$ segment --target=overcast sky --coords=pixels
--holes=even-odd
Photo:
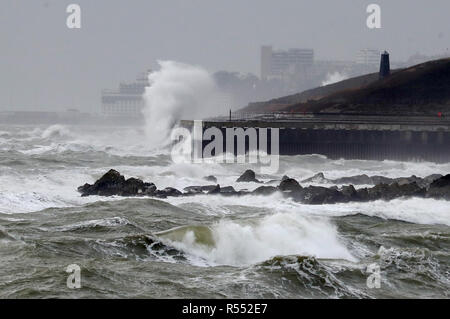
[[[430,55],[448,52],[450,44],[450,0],[371,0],[141,0],[0,0],[0,110],[25,109],[60,109],[75,108],[93,111],[100,110],[100,92],[102,88],[116,88],[120,81],[132,81],[137,73],[156,66],[156,61],[169,59],[203,66],[211,71],[223,70],[259,73],[259,51],[262,44],[271,44],[276,48],[305,47],[314,49],[317,59],[353,60],[359,48],[389,49],[393,60],[405,60],[416,52]],[[366,6],[371,3],[380,4],[382,11],[382,29],[371,30],[366,27]],[[82,29],[71,30],[66,27],[66,7],[72,3],[80,4],[82,11]]]

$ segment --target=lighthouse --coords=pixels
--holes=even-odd
[[[382,79],[390,75],[390,66],[389,53],[386,51],[384,51],[381,55],[380,69],[379,74],[379,78]]]

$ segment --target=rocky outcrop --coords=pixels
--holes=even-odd
[[[160,190],[152,183],[148,183],[136,178],[125,179],[125,177],[115,170],[110,170],[92,185],[88,184],[79,187],[78,191],[84,196],[96,195],[101,196],[150,196],[160,198],[197,195],[202,194],[228,196],[238,196],[250,194],[257,195],[269,195],[279,192],[284,196],[305,204],[328,204],[352,202],[364,202],[378,200],[390,200],[402,197],[424,197],[450,200],[450,176],[432,175],[425,178],[419,178],[415,176],[394,179],[373,177],[363,175],[348,177],[354,181],[362,181],[366,183],[368,177],[373,181],[388,181],[388,183],[379,183],[372,187],[356,189],[353,185],[327,187],[312,186],[302,187],[299,182],[292,178],[284,177],[278,186],[261,186],[250,192],[246,190],[237,190],[230,186],[221,187],[219,184],[202,186],[191,186],[184,188],[183,192],[171,187]],[[253,171],[248,170],[241,176],[243,180],[255,182],[256,178]],[[316,182],[326,178],[321,173],[308,180]]]
[[[260,186],[252,192],[252,194],[259,195],[270,195],[278,191],[279,190],[275,187],[271,186]]]
[[[450,174],[447,175],[433,181],[428,188],[426,196],[431,198],[442,199],[450,200]]]
[[[340,202],[347,202],[344,199],[344,195],[338,190],[334,188],[330,188],[314,186],[308,186],[310,187],[298,189],[292,192],[288,195],[295,200],[307,204],[332,204]]]
[[[382,176],[369,176],[365,174],[339,178],[337,179],[329,179],[325,177],[323,173],[319,173],[311,177],[301,181],[301,183],[331,184],[348,185],[369,185],[388,184],[397,183],[400,185],[407,184],[415,182],[421,187],[426,187],[432,183],[435,180],[443,176],[441,175],[435,174],[422,178],[413,175],[409,177],[389,178]]]
[[[325,178],[324,174],[321,172],[307,179],[300,181],[303,183],[313,183],[322,184],[329,183],[332,181],[330,180]]]
[[[303,188],[301,186],[295,179],[289,178],[282,180],[278,187],[281,191],[285,192],[286,191],[298,191]]]
[[[142,180],[134,178],[125,179],[125,177],[115,170],[111,169],[92,185],[88,184],[79,187],[78,191],[84,196],[96,195],[101,196],[111,196],[115,195],[122,196],[153,195],[156,191],[156,186],[152,183],[144,183]]]
[[[256,180],[256,175],[254,171],[252,170],[247,170],[235,181],[238,182],[252,182],[261,183],[257,178]]]

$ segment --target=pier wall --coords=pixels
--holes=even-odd
[[[262,128],[267,128],[269,149],[271,150],[270,131],[273,127],[279,129],[279,155],[292,155],[321,154],[333,159],[357,159],[417,161],[450,162],[450,123],[446,120],[415,119],[416,122],[403,118],[385,120],[363,119],[343,120],[339,120],[310,118],[299,121],[257,121],[203,121],[203,132],[210,127],[216,127],[222,131],[224,139],[224,150],[226,143],[226,129],[241,128],[245,130],[249,128],[255,128],[257,132]],[[246,138],[245,151],[249,150],[248,138]],[[188,121],[184,121],[184,127],[193,124]],[[203,141],[203,147],[207,145],[210,141]],[[237,141],[235,136],[235,155]]]

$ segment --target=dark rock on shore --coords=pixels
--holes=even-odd
[[[320,184],[329,183],[331,180],[325,178],[324,174],[321,172],[307,179],[300,181],[303,183],[316,183]]]
[[[192,195],[199,194],[203,194],[202,186],[188,186],[190,187],[186,187],[182,190],[184,190],[186,195]]]
[[[221,192],[221,188],[220,185],[216,185],[216,186],[208,191],[207,194],[218,194]]]
[[[125,179],[125,177],[115,170],[111,169],[92,185],[88,184],[79,187],[78,191],[84,196],[96,195],[101,196],[111,196],[115,195],[124,196],[151,195],[157,190],[153,183],[144,183],[142,180],[134,178]]]
[[[350,185],[369,185],[390,184],[397,183],[400,185],[407,184],[415,182],[421,187],[426,187],[435,180],[443,176],[442,175],[436,174],[421,178],[414,175],[407,177],[393,178],[389,178],[382,176],[369,176],[365,174],[346,177],[335,179],[329,179],[325,177],[323,173],[319,173],[307,179],[301,181],[301,183],[333,184]]]
[[[427,192],[427,197],[439,199],[445,199],[450,200],[450,174],[449,174],[435,180],[431,183]]]
[[[231,186],[227,186],[225,187],[221,187],[220,189],[220,193],[223,194],[232,195],[237,194],[237,191]]]
[[[335,180],[329,180],[333,183],[340,184],[363,185],[368,184],[366,185],[374,184],[374,182],[371,177],[365,174],[361,174],[363,175],[359,175],[353,176],[340,178]]]
[[[193,195],[194,194],[199,194],[208,193],[211,191],[212,191],[217,188],[218,185],[216,184],[217,185],[198,186],[189,186],[184,188],[185,194]]]
[[[288,179],[281,183],[278,188],[284,192],[286,196],[303,203],[308,204],[328,204],[352,202],[358,201],[360,202],[378,200],[390,200],[401,197],[423,197],[427,195],[427,190],[419,186],[415,181],[410,182],[404,181],[401,185],[397,182],[390,184],[379,184],[371,188],[365,188],[357,190],[353,185],[343,186],[340,190],[335,186],[328,188],[324,187],[312,186],[302,188],[298,182],[294,179]],[[440,198],[450,192],[446,191],[439,192]],[[444,181],[442,184],[446,185]]]
[[[162,190],[158,191],[158,194],[166,196],[172,196],[174,197],[183,195],[182,194],[182,192],[176,189],[171,187],[168,187]]]
[[[254,171],[252,170],[247,170],[235,181],[238,182],[252,182],[261,183],[257,178],[256,180],[256,175]]]
[[[282,181],[278,187],[281,191],[285,192],[286,191],[297,191],[303,188],[301,186],[295,179],[289,178],[287,178]]]
[[[274,193],[279,190],[275,187],[271,186],[260,186],[252,192],[252,194],[259,195],[270,195]]]
[[[281,191],[285,196],[306,204],[328,204],[352,202],[358,201],[362,202],[378,200],[390,200],[402,197],[424,197],[450,200],[450,174],[445,176],[437,175],[431,175],[425,178],[419,178],[415,176],[394,179],[369,177],[365,175],[355,176],[353,181],[367,181],[367,177],[374,181],[388,181],[388,183],[380,183],[370,188],[355,189],[353,185],[339,187],[333,186],[328,188],[315,186],[302,187],[299,182],[291,178],[283,178],[278,187],[268,186],[260,186],[252,192],[244,190],[237,191],[231,186],[221,187],[220,185],[192,186],[184,188],[184,193],[172,187],[168,187],[159,191],[153,183],[146,183],[136,178],[125,179],[125,177],[115,170],[110,170],[92,185],[88,184],[78,187],[78,191],[84,196],[96,195],[101,196],[153,196],[159,198],[186,196],[201,194],[215,194],[225,196],[239,196],[247,194],[268,195]],[[256,178],[253,171],[248,170],[241,176],[243,180],[255,182]],[[316,174],[310,181],[320,181],[324,178],[323,174]]]
[[[307,204],[332,204],[340,202],[345,202],[344,195],[336,189],[332,188],[321,187],[315,186],[308,186],[310,187],[298,189],[293,191],[288,195],[295,200]]]
[[[423,197],[427,191],[425,189],[420,187],[416,182],[411,182],[413,183],[399,185],[396,181],[395,183],[389,185],[387,184],[378,184],[372,188],[368,189],[369,200],[379,200],[377,199],[390,200],[405,196],[416,196]]]

